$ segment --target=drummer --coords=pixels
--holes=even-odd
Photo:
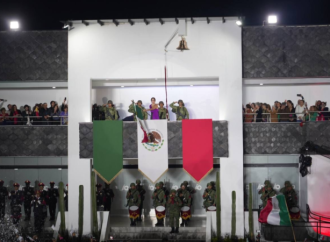
[[[207,212],[210,206],[215,206],[216,202],[216,192],[213,190],[211,182],[207,184],[207,189],[205,189],[203,196],[204,201],[203,204]]]
[[[139,216],[139,210],[138,212],[141,202],[141,198],[139,192],[140,191],[137,191],[135,183],[132,183],[131,182],[129,191],[128,191],[126,196],[127,202],[127,206],[129,207],[129,211],[130,219],[131,223],[130,226],[136,226],[136,221]]]
[[[182,183],[181,185],[181,189],[178,195],[182,202],[182,206],[184,207],[188,207],[190,211],[191,205],[191,196],[189,192],[186,188],[186,185]],[[183,226],[187,226],[187,221],[191,216],[190,212],[189,215],[186,213],[181,212],[182,223],[180,224],[183,228]]]
[[[153,202],[154,208],[155,206],[155,210],[157,221],[158,222],[154,225],[157,226],[164,226],[165,208],[166,200],[166,196],[164,191],[161,187],[159,183],[157,183],[156,186],[156,188],[152,196]],[[162,211],[156,209],[159,207],[160,207]]]
[[[287,205],[289,209],[294,208],[292,207],[297,207],[298,203],[297,194],[295,190],[294,190],[292,185],[290,181],[286,181],[285,184],[285,191],[284,193],[286,200]]]

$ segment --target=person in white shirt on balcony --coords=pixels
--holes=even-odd
[[[298,103],[295,109],[295,111],[297,118],[297,122],[301,122],[304,121],[304,118],[307,102],[306,105],[304,100],[298,100]]]

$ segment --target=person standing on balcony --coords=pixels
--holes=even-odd
[[[278,113],[275,106],[272,106],[272,109],[267,111],[270,113],[270,122],[275,123],[273,122],[278,122],[278,116],[277,112]]]
[[[30,109],[30,106],[26,104],[24,107],[24,111],[22,112],[23,120],[23,125],[24,125],[30,122],[31,120],[30,121],[29,116],[32,116],[32,113]]]
[[[255,106],[254,113],[256,113],[256,122],[262,122],[262,109],[259,105],[259,104],[258,102]]]
[[[8,123],[8,119],[9,121],[8,116],[10,116],[6,113],[6,109],[4,108],[1,109],[0,120],[0,125],[7,125]]]
[[[289,116],[288,122],[296,122],[295,109],[293,104],[291,100],[288,100],[287,103],[288,113],[291,113],[287,116]]]
[[[178,102],[174,102],[170,104],[171,109],[172,107],[172,112],[176,114],[177,121],[180,121],[184,119],[189,119],[189,113],[184,104],[183,100],[178,100]],[[175,103],[178,103],[179,106],[174,106]]]
[[[21,111],[16,108],[18,107],[14,104],[13,106],[12,104],[12,111],[10,115],[11,116],[15,117],[13,118],[12,119],[12,125],[21,125],[21,123],[22,119],[18,118],[21,117]]]
[[[318,114],[317,110],[315,106],[311,106],[309,110],[310,111],[306,110],[306,121],[311,121],[313,122],[317,120]]]
[[[323,120],[320,121],[328,121],[330,117],[330,114],[328,112],[329,110],[327,106],[326,108],[326,102],[322,102],[321,105],[320,114],[321,118],[323,115]]]
[[[301,122],[305,120],[305,115],[307,104],[305,104],[304,100],[298,100],[298,103],[296,107],[295,111],[297,118],[297,122]]]
[[[151,105],[148,107],[151,109],[145,109],[144,112],[150,111],[151,113],[151,119],[154,120],[160,119],[159,116],[159,108],[158,110],[159,105],[156,102],[156,100],[153,96],[151,99]]]
[[[60,115],[62,120],[61,123],[63,125],[68,125],[68,105],[65,105],[63,111],[61,111]]]
[[[248,104],[246,105],[245,114],[246,112],[245,116],[244,114],[245,120],[246,123],[250,123],[253,122],[254,118],[254,115],[252,113],[254,112],[251,110],[251,106],[252,105]]]
[[[9,116],[12,110],[12,106],[13,105],[9,104],[7,106],[7,111],[6,112],[8,115]]]
[[[41,108],[40,111],[40,116],[42,117],[42,121],[43,121],[42,125],[49,125],[50,115],[49,111],[47,107],[47,103],[44,103]]]
[[[107,106],[105,103],[100,109],[101,112],[102,110],[105,114],[105,120],[110,121],[118,120],[117,110],[116,109],[113,104],[112,100],[108,100]]]
[[[50,114],[51,118],[51,124],[54,125],[60,125],[60,113],[58,105],[57,104],[52,108],[54,109],[50,109],[50,111],[53,110]]]
[[[39,104],[36,104],[33,109],[32,117],[33,116],[35,116],[35,118],[33,118],[33,125],[39,125],[41,124],[40,120],[41,120],[40,112],[40,108]]]
[[[279,115],[280,114],[279,118],[279,122],[288,122],[289,116],[289,110],[287,106],[286,107],[286,102],[284,102],[281,104],[281,108],[282,109],[278,110]],[[284,114],[281,114],[282,113]]]
[[[55,101],[51,101],[50,104],[49,113],[52,113],[54,110],[54,106],[55,108],[56,102]]]

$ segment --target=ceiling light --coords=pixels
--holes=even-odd
[[[261,87],[263,84],[264,83],[260,83]]]
[[[271,24],[276,24],[277,22],[277,16],[275,15],[272,15],[268,16],[268,23]]]
[[[61,169],[63,168],[58,168],[59,171],[63,170]]]
[[[52,87],[54,89],[57,87]]]
[[[192,87],[195,85],[190,85]]]
[[[125,86],[120,86],[123,88]]]
[[[15,171],[19,170],[17,169],[19,168],[14,168]]]
[[[17,21],[11,21],[10,24],[10,29],[19,29],[19,22]]]
[[[239,27],[240,26],[242,25],[242,21],[241,20],[237,20],[236,23]]]

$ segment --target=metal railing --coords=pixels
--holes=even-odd
[[[33,125],[67,125],[68,123],[68,116],[47,116],[47,120],[44,116],[21,116],[23,115],[15,116],[4,116],[0,114],[0,126],[9,125],[28,125],[26,126]]]
[[[243,114],[244,118],[244,123],[248,123],[261,122],[267,123],[288,122],[302,122],[300,121],[307,122],[326,121],[330,121],[330,111],[307,111],[309,112],[301,113],[277,113],[279,112],[273,113],[262,113],[260,118],[257,118],[258,114],[256,113],[245,113]],[[303,116],[301,117],[303,118],[298,120],[297,116]],[[278,117],[273,117],[271,116],[276,116]],[[311,120],[311,116],[312,118],[314,120]],[[313,114],[317,114],[318,115],[313,115]],[[251,118],[248,116],[252,116]]]

